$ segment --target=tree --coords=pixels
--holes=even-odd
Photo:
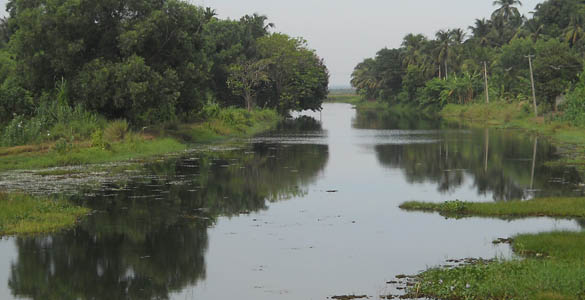
[[[374,71],[374,69],[376,62],[374,59],[368,58],[356,66],[352,74],[351,84],[356,89],[358,93],[364,96],[368,99],[371,100],[375,99],[378,85],[378,80]]]
[[[518,9],[515,5],[522,6],[522,2],[519,0],[495,0],[493,3],[494,6],[499,6],[499,8],[494,11],[491,18],[502,18],[506,22],[510,22],[512,18],[519,18],[521,15]]]
[[[571,47],[575,46],[582,40],[585,35],[585,9],[578,10],[580,11],[575,12],[571,15],[570,20],[569,26],[564,30],[565,38],[568,42]]]
[[[578,75],[583,68],[582,60],[578,54],[566,44],[557,39],[551,39],[547,41],[541,40],[535,44],[536,56],[534,60],[534,74],[536,85],[537,97],[545,101],[551,109],[557,110],[556,100],[557,96],[565,93],[570,85],[578,80]]]
[[[267,61],[247,61],[231,65],[229,69],[230,73],[227,84],[234,93],[243,97],[245,101],[248,111],[251,111],[256,94],[256,90],[260,85],[269,81],[266,71],[267,65]]]
[[[313,50],[308,49],[304,40],[299,38],[291,38],[284,34],[276,33],[259,39],[257,44],[260,57],[266,60],[267,64],[266,71],[270,80],[269,88],[261,91],[263,106],[276,108],[282,113],[286,113],[291,110],[319,110],[328,93],[329,74],[323,60],[318,57]]]
[[[403,62],[403,51],[396,49],[390,49],[384,48],[377,53],[375,62],[374,71],[378,80],[377,87],[380,90],[378,95],[382,100],[389,101],[395,101],[402,88],[402,79],[405,72]]]
[[[485,19],[477,19],[475,20],[475,24],[474,26],[470,26],[469,28],[472,32],[473,38],[475,40],[482,46],[486,46],[490,43],[489,42],[488,36],[491,30],[492,30],[490,21]]]
[[[451,52],[452,39],[452,35],[450,31],[441,30],[436,33],[436,39],[438,43],[438,48],[436,49],[437,53],[437,58],[440,63],[444,66],[444,72],[445,78],[448,78],[448,74],[449,70],[448,66]]]

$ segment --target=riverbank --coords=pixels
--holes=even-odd
[[[41,234],[53,232],[74,226],[81,217],[89,213],[89,209],[72,205],[65,199],[56,199],[45,197],[37,197],[23,194],[11,193],[0,193],[0,236]]]
[[[418,298],[459,299],[581,299],[585,294],[585,287],[582,282],[585,277],[585,232],[552,232],[536,234],[521,234],[508,239],[494,241],[494,243],[510,242],[514,252],[523,258],[511,260],[482,261],[458,266],[433,268],[416,275],[407,288],[407,297]],[[585,216],[585,198],[550,198],[517,202],[469,203],[456,201],[439,204],[419,202],[409,202],[402,204],[401,208],[411,211],[433,211],[450,216],[473,216],[507,218],[512,217],[550,216],[566,218]]]
[[[60,140],[56,142],[13,147],[0,147],[0,171],[6,171],[20,169],[38,169],[62,166],[83,165],[125,161],[135,159],[140,159],[154,156],[183,151],[195,144],[218,142],[234,138],[248,137],[273,128],[282,119],[274,110],[258,110],[250,112],[237,109],[229,109],[228,113],[220,113],[204,122],[189,124],[173,124],[152,128],[148,128],[139,132],[133,132],[120,128],[116,134],[118,138],[114,140],[104,138],[104,134],[94,134],[90,140],[75,141]]]
[[[466,125],[474,127],[486,127],[516,129],[521,129],[549,136],[558,142],[580,145],[585,147],[585,133],[582,128],[575,127],[567,122],[558,120],[551,116],[545,117],[534,117],[532,113],[530,104],[526,102],[510,103],[500,101],[488,104],[482,103],[477,103],[465,105],[457,105],[451,104],[446,106],[439,112],[440,116],[448,122],[452,122]]]
[[[281,118],[274,110],[260,110],[249,112],[238,109],[225,109],[206,121],[192,124],[174,124],[147,129],[140,132],[129,131],[126,122],[113,121],[104,130],[92,135],[91,140],[75,141],[61,140],[51,143],[0,148],[0,171],[22,170],[109,163],[141,159],[183,151],[197,144],[225,141],[234,138],[248,137],[275,127]],[[88,209],[70,204],[66,199],[56,199],[45,197],[38,197],[17,193],[0,193],[0,236],[38,234],[52,232],[74,226],[77,220],[88,213]],[[58,169],[38,172],[42,175],[53,176],[58,175],[69,176],[76,171]]]

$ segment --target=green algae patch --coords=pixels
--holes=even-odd
[[[61,198],[38,197],[22,194],[14,194],[0,193],[0,236],[22,235],[26,235],[48,233],[54,232],[74,226],[81,217],[89,213],[89,209],[76,206]]]

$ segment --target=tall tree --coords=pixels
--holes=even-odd
[[[565,38],[568,42],[571,47],[573,47],[581,41],[585,35],[585,16],[582,14],[585,14],[585,9],[582,9],[576,12],[571,15],[570,20],[569,26],[564,30]]]
[[[510,22],[512,18],[517,18],[521,16],[521,15],[516,5],[522,6],[522,2],[519,0],[495,0],[492,5],[500,7],[492,13],[492,18],[500,17],[506,22]]]
[[[444,77],[448,79],[449,67],[449,61],[451,54],[452,39],[452,35],[450,31],[441,30],[436,33],[436,39],[438,43],[438,48],[436,49],[437,53],[437,58],[440,63],[444,68]]]
[[[488,36],[491,30],[492,30],[490,21],[485,19],[476,19],[475,22],[474,26],[470,26],[469,28],[472,32],[473,38],[474,39],[482,46],[486,46],[490,43],[489,42]]]

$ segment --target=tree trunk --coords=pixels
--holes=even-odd
[[[252,95],[250,93],[246,92],[244,97],[246,102],[248,112],[249,110],[249,113],[252,109]]]

